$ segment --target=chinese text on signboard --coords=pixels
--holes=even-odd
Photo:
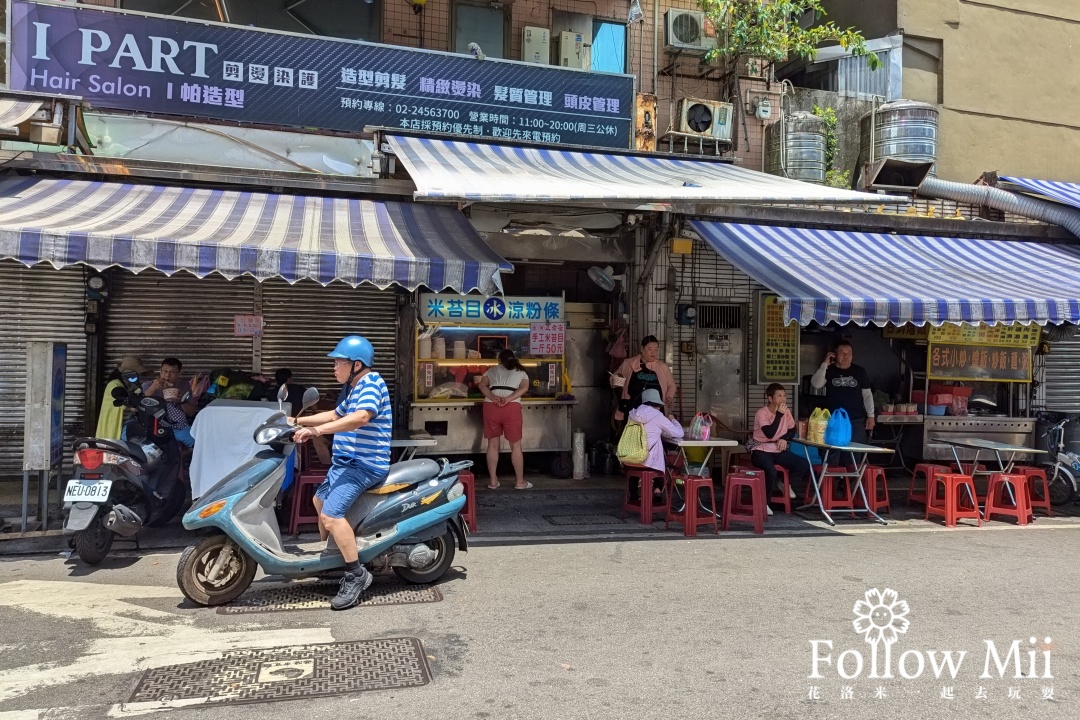
[[[1007,347],[988,345],[945,345],[932,343],[929,347],[929,379],[936,380],[1001,381],[1006,382],[1030,382],[1032,375],[1032,355],[1030,347]]]
[[[263,335],[263,316],[259,315],[234,315],[234,336],[239,337],[258,337]]]
[[[760,382],[793,381],[797,379],[799,340],[799,329],[797,323],[784,324],[784,304],[777,296],[764,294],[758,310],[762,313],[760,325],[762,329],[760,372]]]
[[[313,127],[355,133],[369,126],[535,142],[626,148],[630,146],[635,79],[627,75],[575,72],[555,67],[497,60],[480,61],[458,54],[425,52],[368,43],[299,36],[162,17],[151,17],[79,6],[59,6],[16,0],[11,3],[10,89],[81,96],[95,106],[274,125]]]
[[[530,328],[530,334],[529,355],[534,357],[555,358],[563,356],[565,346],[565,322],[552,322],[550,323],[531,323]]]
[[[420,295],[418,307],[423,323],[439,323],[493,325],[528,325],[534,322],[554,322],[564,320],[563,298],[559,297],[537,297],[460,295],[449,293],[425,293]]]
[[[1038,345],[1041,331],[1039,325],[997,325],[991,326],[983,324],[973,325],[964,323],[963,325],[947,324],[929,329],[929,340],[933,343],[970,344],[1021,347],[1030,347]]]

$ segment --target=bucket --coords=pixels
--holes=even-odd
[[[444,337],[437,337],[433,339],[433,357],[439,359],[446,359],[446,342]]]
[[[432,356],[432,339],[429,337],[419,339],[418,350],[419,358],[424,359],[430,359]]]
[[[465,342],[460,340],[454,342],[452,351],[454,359],[465,359],[467,355],[466,351]]]

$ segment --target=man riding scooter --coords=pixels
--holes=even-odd
[[[344,559],[346,571],[337,594],[331,601],[332,610],[342,610],[355,606],[372,581],[372,575],[359,561],[355,533],[345,515],[360,495],[386,478],[390,468],[390,443],[392,435],[392,409],[386,382],[373,370],[374,350],[369,340],[353,334],[342,339],[327,357],[334,358],[335,379],[345,385],[344,398],[334,410],[306,417],[291,418],[290,421],[302,427],[293,436],[297,445],[312,437],[333,434],[332,463],[325,480],[316,491],[314,502],[319,516],[322,537],[332,536]]]

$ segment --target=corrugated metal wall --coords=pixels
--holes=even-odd
[[[25,397],[26,341],[54,341],[68,343],[65,412],[65,445],[69,448],[74,437],[83,435],[85,406],[86,368],[86,336],[84,332],[84,295],[83,274],[79,269],[56,270],[48,266],[29,268],[12,261],[0,261],[0,478],[21,476]]]
[[[317,386],[324,393],[338,387],[333,375],[332,363],[326,356],[343,336],[359,333],[371,341],[375,349],[375,368],[386,381],[393,396],[397,370],[396,366],[398,317],[395,290],[363,286],[353,288],[342,283],[323,287],[314,282],[305,281],[292,285],[280,280],[271,280],[262,284],[262,309],[265,320],[264,336],[262,340],[262,369],[269,375],[282,366],[291,369],[297,383]]]
[[[1051,351],[1045,358],[1043,390],[1045,394],[1045,405],[1048,410],[1071,413],[1080,413],[1080,334],[1074,334],[1072,338],[1051,343]]]

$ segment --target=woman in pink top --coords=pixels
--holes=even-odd
[[[667,470],[662,438],[681,439],[684,435],[683,426],[670,415],[665,416],[663,402],[659,391],[655,389],[645,389],[641,396],[642,404],[630,411],[629,419],[642,425],[645,430],[648,455],[641,466],[663,473]],[[662,484],[653,488],[654,494],[662,494]]]
[[[780,383],[773,383],[766,388],[766,396],[767,404],[756,412],[754,425],[753,438],[755,443],[751,455],[753,465],[764,471],[766,482],[766,496],[771,498],[776,491],[777,475],[776,466],[787,468],[792,488],[790,497],[796,497],[794,487],[803,483],[808,476],[810,468],[806,459],[790,451],[787,443],[795,438],[797,425],[786,403],[786,391]]]

